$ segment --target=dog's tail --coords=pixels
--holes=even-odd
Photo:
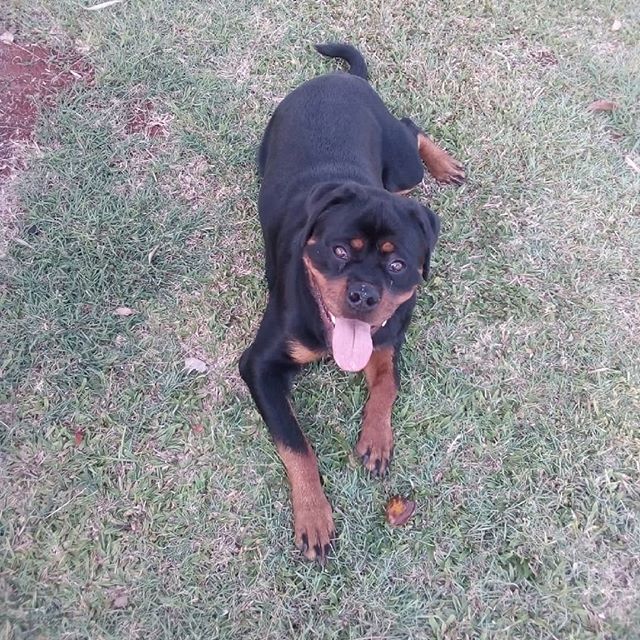
[[[344,59],[350,65],[349,73],[368,81],[368,72],[366,63],[361,53],[354,47],[350,45],[342,43],[327,43],[325,44],[319,44],[315,45],[315,49],[321,54],[328,57],[339,58]]]

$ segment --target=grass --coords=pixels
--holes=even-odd
[[[639,203],[640,178],[624,159],[640,157],[638,19],[632,2],[522,2],[378,3],[364,2],[127,2],[93,13],[74,0],[10,4],[6,27],[54,47],[86,46],[97,74],[95,84],[71,88],[41,120],[28,165],[13,185],[21,211],[8,258],[0,262],[0,432],[3,452],[0,470],[0,638],[471,638],[635,639],[640,627],[640,480]],[[339,549],[326,570],[301,562],[292,544],[291,513],[283,469],[236,371],[236,359],[251,338],[265,302],[253,159],[262,130],[276,103],[299,82],[334,68],[309,46],[334,37],[357,43],[367,55],[373,84],[393,111],[421,122],[468,166],[469,182],[457,191],[426,183],[418,194],[442,214],[443,231],[430,282],[423,290],[404,354],[401,395],[395,409],[396,455],[389,479],[370,481],[351,457],[365,394],[361,379],[340,373],[328,363],[312,367],[297,381],[294,405],[316,450],[339,530]],[[383,504],[394,493],[411,494],[419,507],[408,527],[391,531],[383,522]],[[127,133],[128,117],[144,101],[151,103],[161,134]],[[621,107],[613,113],[593,114],[585,108],[596,98],[613,98]],[[182,372],[184,357],[198,356],[210,365],[204,376]],[[119,305],[136,309],[128,318],[112,313]]]

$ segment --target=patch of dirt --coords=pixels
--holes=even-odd
[[[174,166],[173,170],[160,177],[160,188],[163,194],[179,200],[190,206],[193,210],[205,204],[218,202],[223,194],[224,189],[213,176],[211,168],[206,157],[198,155],[186,160],[183,164]]]
[[[92,82],[95,74],[80,52],[75,50],[55,51],[40,45],[16,42],[12,33],[4,32],[0,38],[0,260],[7,256],[9,239],[14,235],[15,221],[18,216],[19,204],[12,181],[16,176],[16,170],[23,167],[33,141],[33,133],[40,108],[51,104],[56,94],[77,81]]]
[[[545,67],[554,66],[558,65],[559,61],[556,55],[553,51],[546,49],[539,49],[530,52],[529,54],[532,60],[541,66]]]
[[[125,128],[126,134],[143,133],[149,137],[166,137],[168,134],[168,125],[170,118],[170,114],[160,114],[156,113],[153,105],[150,100],[144,100],[134,104],[130,108]]]
[[[16,159],[16,144],[31,141],[40,106],[50,104],[55,94],[78,81],[93,81],[93,70],[76,51],[56,52],[40,45],[4,41],[0,41],[0,95],[2,99],[0,105],[0,177],[5,177],[20,164]]]

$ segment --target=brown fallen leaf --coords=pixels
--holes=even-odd
[[[622,27],[622,23],[619,19],[615,19],[611,27],[611,30],[615,32],[615,31],[619,31]]]
[[[128,598],[126,594],[121,594],[114,598],[112,602],[112,608],[117,609],[122,609],[128,606]]]
[[[625,155],[625,160],[626,164],[632,168],[636,173],[640,174],[640,166],[639,162],[637,162],[630,156],[632,155],[627,155],[626,157]]]
[[[77,429],[74,434],[74,442],[75,446],[80,446],[84,440],[85,432],[83,429]]]
[[[204,373],[207,369],[207,364],[203,361],[197,358],[192,357],[184,359],[184,370],[188,373],[195,371],[199,373]]]
[[[588,107],[589,111],[596,113],[601,112],[610,112],[618,109],[619,105],[615,102],[610,100],[603,99],[592,102]]]
[[[75,43],[75,50],[79,53],[83,55],[84,55],[88,54],[91,50],[91,49],[90,45],[80,39],[76,39],[74,45]]]
[[[407,498],[400,496],[394,496],[387,502],[385,510],[388,523],[393,526],[402,526],[406,524],[414,513],[416,506],[416,502]]]
[[[204,427],[202,424],[198,423],[192,426],[192,430],[194,434],[201,435],[204,431]]]
[[[84,7],[85,10],[90,11],[97,11],[114,5],[123,2],[123,0],[105,0],[107,1],[92,6]]]
[[[121,317],[127,317],[132,315],[136,313],[137,312],[133,309],[128,307],[119,307],[114,310],[114,314]]]

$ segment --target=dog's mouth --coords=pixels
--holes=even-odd
[[[367,365],[373,351],[372,326],[362,321],[345,318],[335,318],[331,340],[333,356],[336,363],[341,369],[352,372],[361,371]]]
[[[332,354],[336,363],[341,369],[351,372],[358,372],[365,368],[369,361],[373,351],[373,343],[372,336],[379,328],[387,325],[387,319],[380,325],[372,325],[360,320],[336,316],[329,311],[318,292],[313,292],[321,312],[326,329],[331,342]]]

